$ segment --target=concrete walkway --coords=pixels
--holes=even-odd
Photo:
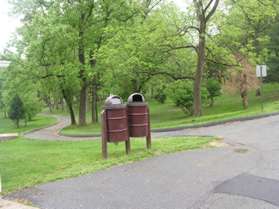
[[[6,133],[4,134],[0,134],[0,142],[3,141],[4,141],[17,138],[18,136],[18,134],[16,133]]]
[[[279,200],[278,190],[279,180],[279,116],[275,116],[256,120],[226,124],[211,127],[153,134],[154,137],[185,135],[214,135],[223,137],[227,146],[219,148],[188,151],[156,157],[132,164],[120,166],[84,176],[54,182],[41,185],[12,194],[7,198],[27,199],[43,209],[76,209],[80,208],[89,209],[195,209],[273,209],[278,208]]]
[[[58,140],[73,141],[88,140],[92,140],[97,138],[89,137],[71,137],[63,136],[59,135],[60,130],[64,128],[65,127],[70,125],[70,121],[69,117],[58,115],[53,115],[57,120],[57,124],[50,127],[45,128],[30,132],[24,135],[27,138],[33,139],[50,140]]]

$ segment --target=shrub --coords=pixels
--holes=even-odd
[[[165,90],[161,90],[157,92],[157,95],[156,93],[154,97],[155,99],[155,100],[162,104],[164,104],[167,97],[164,91]]]
[[[181,108],[185,114],[192,114],[193,110],[193,83],[188,81],[179,80],[169,85],[168,90],[167,88],[168,95],[174,102],[176,106]],[[206,99],[207,95],[207,93],[203,87],[201,92],[202,96],[202,99]]]
[[[15,95],[11,101],[9,112],[9,118],[14,121],[17,127],[18,129],[19,127],[19,123],[20,119],[23,119],[25,115],[24,107],[23,103],[21,99],[17,94],[16,97]]]
[[[206,87],[208,92],[208,98],[210,101],[210,106],[211,108],[214,104],[214,98],[220,96],[221,94],[221,86],[220,82],[219,82],[216,80],[212,79],[208,79]]]

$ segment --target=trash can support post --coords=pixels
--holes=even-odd
[[[127,155],[130,154],[131,148],[130,143],[130,139],[129,139],[126,141],[125,142],[126,153]]]
[[[149,109],[147,106],[148,118],[148,124],[146,137],[147,149],[150,149],[151,147],[151,135],[150,120],[150,114]]]
[[[108,156],[107,151],[107,143],[108,139],[107,132],[106,113],[107,112],[103,111],[102,116],[102,123],[103,127],[102,134],[102,154],[104,159],[107,159]]]

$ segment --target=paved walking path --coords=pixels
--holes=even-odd
[[[28,133],[24,135],[27,138],[33,139],[52,140],[61,140],[72,141],[87,140],[91,140],[96,138],[92,137],[71,137],[63,136],[59,135],[60,130],[64,128],[65,127],[70,125],[70,121],[69,117],[58,115],[53,115],[57,120],[57,124],[50,127],[45,128],[41,129]]]
[[[279,197],[278,192],[279,186],[279,115],[250,121],[239,122],[203,128],[153,134],[153,136],[200,135],[215,135],[223,137],[227,146],[219,148],[188,151],[165,155],[126,165],[114,167],[106,170],[83,176],[54,182],[41,185],[12,194],[9,198],[27,199],[43,209],[76,209],[80,208],[89,209],[205,209],[272,209],[279,208]]]
[[[18,134],[16,133],[7,133],[3,134],[0,134],[0,142],[3,141],[13,139],[18,137]]]

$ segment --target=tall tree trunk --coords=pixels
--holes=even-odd
[[[64,112],[64,100],[62,96],[60,99],[60,103],[62,112]]]
[[[62,94],[64,98],[70,114],[71,121],[71,125],[76,125],[76,122],[75,115],[73,107],[72,100],[68,94],[67,94],[65,89],[63,87],[62,90]]]
[[[203,4],[206,3],[202,0],[193,0],[196,10],[196,14],[198,19],[199,25],[197,29],[198,31],[199,37],[199,41],[197,51],[198,58],[197,63],[197,67],[195,76],[194,87],[194,96],[193,115],[196,116],[200,116],[202,115],[202,111],[201,90],[202,78],[205,66],[206,60],[205,54],[206,44],[206,31],[207,25],[210,19],[214,14],[215,13],[218,6],[220,0],[212,0],[208,1],[206,5]]]
[[[79,74],[80,72],[81,86],[80,95],[79,114],[79,125],[86,125],[86,109],[87,103],[86,105],[87,99],[87,81],[85,73],[85,63],[84,36],[83,26],[81,25],[80,24],[79,39],[79,44],[78,49],[79,53],[78,53],[80,65],[80,69]],[[83,16],[85,15],[81,15],[81,16],[82,23],[85,17]]]
[[[245,74],[241,75],[240,93],[241,95],[243,108],[246,109],[248,108],[248,79],[246,74],[244,73]]]
[[[98,77],[97,72],[94,73],[97,73],[93,76],[92,83],[92,96],[91,115],[92,123],[94,123],[98,122],[98,113],[97,100],[98,94],[97,96],[98,84]],[[89,54],[90,58],[90,64],[93,72],[95,69],[96,63],[96,59],[95,59],[93,50],[90,50]]]
[[[82,81],[82,85],[80,93],[80,97],[79,114],[79,125],[86,125],[86,111],[87,103],[86,105],[87,99],[87,85],[83,82]]]
[[[203,74],[205,65],[205,46],[206,42],[205,38],[206,28],[205,22],[201,21],[200,22],[200,26],[199,31],[200,29],[199,36],[199,42],[197,51],[198,55],[197,66],[195,77],[194,86],[193,92],[194,90],[194,100],[193,115],[196,116],[201,116],[202,114],[202,110],[201,91],[202,78]]]
[[[97,97],[98,97],[97,92],[97,87],[96,83],[93,83],[92,88],[92,121],[93,123],[97,123],[98,121],[98,112]]]
[[[18,119],[16,119],[16,127],[19,128],[19,124],[20,120]]]
[[[4,110],[4,118],[7,119],[8,118],[8,114],[6,110]]]
[[[214,105],[214,97],[211,97],[210,100],[210,105],[208,106],[213,107]]]

